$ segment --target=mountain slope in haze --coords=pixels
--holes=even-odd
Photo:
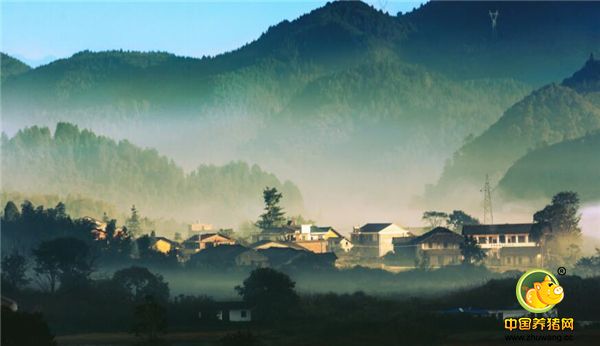
[[[552,84],[535,91],[508,109],[500,119],[480,136],[471,141],[454,154],[453,158],[447,165],[436,187],[429,192],[433,195],[447,193],[453,190],[460,190],[463,185],[481,184],[486,174],[490,174],[493,181],[498,181],[514,162],[529,151],[567,140],[579,138],[596,129],[600,129],[600,109],[591,97],[596,90],[590,86],[597,85],[594,79],[599,77],[592,73],[586,75],[586,71],[596,71],[590,67],[600,63],[594,60],[589,60],[584,67],[561,85]],[[579,93],[566,85],[584,85],[588,93]],[[574,80],[583,80],[585,84],[575,84]]]
[[[405,58],[456,78],[514,78],[539,86],[560,79],[580,67],[580,62],[592,52],[599,53],[600,41],[600,3],[576,1],[428,1],[417,10],[400,17],[399,20],[413,28],[402,48]],[[489,11],[498,13],[495,30],[492,26]]]
[[[28,65],[24,63],[19,60],[8,55],[0,52],[0,70],[1,82],[5,81],[8,77],[15,76],[25,73],[31,69]]]
[[[565,141],[529,152],[512,165],[498,184],[498,188],[505,198],[510,199],[516,198],[522,199],[548,198],[561,191],[576,191],[583,201],[600,201],[600,131],[576,139]]]
[[[242,162],[233,162],[223,166],[203,165],[186,175],[181,168],[155,150],[139,148],[126,141],[117,142],[67,123],[58,123],[53,135],[47,127],[33,127],[24,129],[11,138],[2,136],[2,190],[36,194],[80,195],[109,202],[124,210],[134,204],[147,215],[162,217],[172,217],[184,220],[201,220],[231,226],[248,219],[254,219],[260,212],[262,204],[262,189],[267,186],[277,187],[284,195],[284,204],[292,212],[302,211],[302,198],[296,186],[288,181],[282,183],[273,175],[265,172],[255,165],[251,167]]]

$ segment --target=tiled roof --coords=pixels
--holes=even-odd
[[[393,224],[391,223],[367,223],[360,228],[360,232],[367,233],[377,233]]]
[[[462,231],[463,235],[486,234],[507,234],[528,233],[530,232],[534,224],[528,223],[521,224],[506,224],[484,225],[464,225]]]

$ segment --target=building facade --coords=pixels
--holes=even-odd
[[[359,227],[355,228],[351,235],[351,242],[358,256],[363,257],[381,257],[394,250],[393,241],[394,238],[403,238],[413,236],[408,230],[392,223],[369,223]]]
[[[476,240],[478,245],[485,251],[487,256],[485,262],[489,267],[527,268],[540,266],[542,261],[541,249],[538,243],[532,239],[531,234],[534,224],[529,223],[525,224],[506,224],[484,225],[464,225],[462,232],[464,236],[471,236]]]

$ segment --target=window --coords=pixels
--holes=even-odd
[[[241,310],[240,314],[242,318],[246,318],[247,316],[247,311],[245,310]]]
[[[525,236],[521,235],[519,236],[518,237],[518,242],[521,243],[525,243]]]
[[[516,236],[512,236],[511,235],[510,240],[509,242],[511,243],[515,243],[516,241]]]
[[[446,242],[443,243],[443,247],[444,249],[448,248],[448,243]]]
[[[479,243],[483,244],[487,243],[487,238],[485,237],[479,237]]]
[[[490,243],[495,244],[498,242],[498,239],[494,237],[490,237]]]
[[[506,243],[506,237],[504,235],[500,235],[499,238],[500,243]]]

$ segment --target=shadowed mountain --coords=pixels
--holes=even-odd
[[[466,185],[480,185],[486,174],[490,174],[493,181],[498,181],[515,161],[530,151],[567,140],[576,139],[600,128],[600,109],[595,103],[593,89],[597,82],[598,75],[593,73],[597,62],[592,60],[586,63],[584,67],[561,85],[551,84],[535,91],[508,109],[500,119],[480,136],[471,141],[454,154],[453,158],[447,165],[437,185],[429,191],[433,196],[459,190]],[[591,93],[579,93],[567,85],[580,89],[584,88]]]
[[[512,165],[500,181],[498,186],[501,192],[505,194],[505,198],[531,199],[540,198],[548,198],[561,191],[576,191],[584,202],[600,200],[600,132],[596,132],[577,139],[562,142],[529,152]]]

